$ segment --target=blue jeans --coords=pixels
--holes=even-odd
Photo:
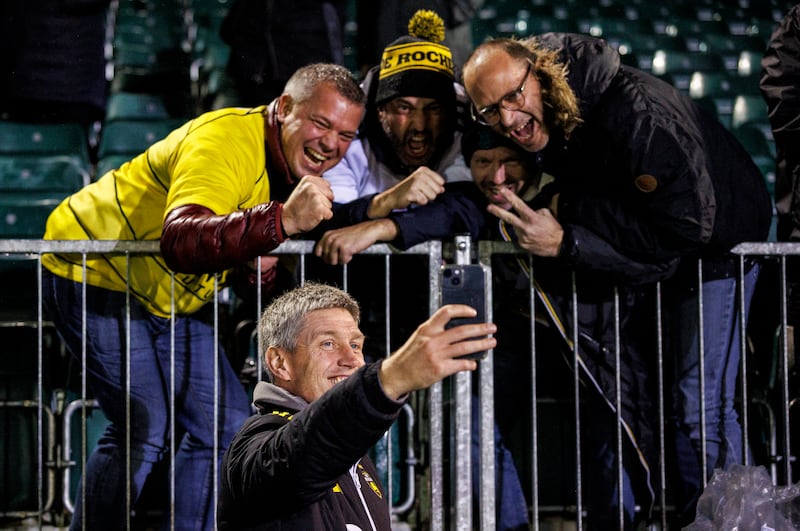
[[[500,531],[507,531],[529,529],[528,512],[527,502],[511,452],[505,445],[499,429],[495,423],[494,430],[495,458],[495,481],[496,523],[495,530]],[[479,423],[480,408],[478,400],[473,397],[472,405],[471,464],[473,502],[476,508],[473,514],[475,521],[479,521],[480,489],[481,462]]]
[[[126,364],[126,339],[127,323],[125,294],[87,285],[86,302],[86,376],[89,387],[110,423],[88,460],[70,529],[109,530],[124,528],[126,521],[126,490],[130,485],[130,507],[134,505],[154,464],[170,455],[170,415],[174,412],[174,423],[183,435],[176,443],[175,466],[175,530],[206,530],[214,528],[213,451],[215,437],[218,442],[217,464],[229,442],[251,413],[246,394],[220,346],[218,358],[218,375],[214,374],[214,332],[212,326],[192,315],[175,318],[174,357],[174,374],[171,369],[171,320],[153,316],[131,296],[130,303],[130,352],[129,373]],[[82,284],[44,272],[44,308],[74,357],[81,359]],[[130,381],[130,433],[126,428],[126,381]],[[175,381],[174,410],[170,408],[171,378]],[[214,415],[218,417],[218,433],[214,431]],[[220,393],[215,394],[215,376]]]
[[[703,282],[703,317],[705,396],[701,396],[700,384],[698,299],[696,289],[674,293],[669,310],[665,312],[665,338],[669,341],[666,352],[674,362],[672,390],[672,403],[676,476],[675,501],[680,519],[689,524],[693,519],[697,500],[703,489],[703,479],[710,477],[714,469],[727,469],[731,464],[743,462],[743,437],[738,415],[734,407],[741,356],[741,331],[738,281],[736,277]],[[759,271],[757,263],[745,274],[744,291],[745,319],[748,314]],[[706,469],[702,470],[701,419],[701,407],[705,407]]]
[[[741,354],[740,341],[740,310],[737,277],[710,280],[703,283],[703,315],[705,390],[705,401],[700,396],[698,298],[696,288],[665,283],[663,306],[665,357],[674,366],[671,397],[669,403],[673,437],[674,462],[669,463],[668,469],[674,472],[672,490],[680,524],[687,525],[693,520],[697,500],[702,492],[704,475],[709,478],[715,468],[725,468],[734,463],[741,463],[743,456],[742,431],[734,405]],[[619,528],[616,429],[613,414],[591,403],[584,419],[587,440],[586,457],[589,464],[586,485],[589,510],[588,530]],[[623,506],[623,529],[633,529],[637,498],[628,469],[632,455],[627,455],[622,470]],[[745,275],[745,312],[747,317],[759,270],[755,264]],[[705,406],[707,468],[704,473],[701,466],[701,407],[704,402]],[[651,475],[654,471],[654,461],[650,463]]]

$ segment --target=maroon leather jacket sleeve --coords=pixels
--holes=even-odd
[[[161,252],[168,266],[176,272],[193,274],[214,273],[230,269],[271,251],[286,239],[281,226],[282,203],[271,201],[252,208],[223,215],[216,215],[212,210],[200,205],[185,205],[171,210],[164,221],[160,244]]]

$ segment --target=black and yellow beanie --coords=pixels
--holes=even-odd
[[[379,72],[379,79],[375,103],[380,104],[399,96],[434,98],[449,106],[455,103],[454,76],[454,65],[450,49],[441,43],[445,37],[444,21],[435,12],[428,10],[419,10],[412,17],[408,24],[409,35],[397,39],[384,49]]]

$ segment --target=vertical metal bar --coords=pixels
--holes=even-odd
[[[431,531],[444,531],[444,509],[443,458],[443,385],[441,381],[430,387],[430,440],[431,510]],[[438,307],[438,295],[440,291],[439,269],[442,257],[441,242],[435,242],[431,249],[431,260],[429,264],[430,300],[429,314],[433,314]]]
[[[126,529],[131,530],[131,514],[133,505],[132,494],[132,480],[131,447],[132,428],[131,415],[131,379],[130,377],[131,365],[131,291],[130,287],[131,267],[130,252],[125,252],[126,264],[126,310],[125,321],[126,325],[124,362],[125,370],[125,415],[126,419],[125,456],[126,484],[126,500],[125,505],[126,509],[124,519]],[[87,277],[84,273],[84,279]]]
[[[698,278],[697,285],[698,299],[697,303],[698,311],[698,329],[699,357],[698,362],[699,366],[700,408],[701,446],[700,456],[701,462],[701,478],[703,487],[706,486],[708,479],[707,466],[708,468],[707,445],[706,394],[705,369],[704,316],[703,293],[703,282],[702,259],[697,259],[697,270]]]
[[[86,294],[87,284],[86,280],[87,262],[87,256],[85,252],[82,255],[82,281],[81,304],[81,395],[82,402],[81,415],[81,432],[82,436],[81,453],[81,477],[85,478],[87,461],[87,414],[86,410],[87,394],[87,378],[86,374],[87,360],[86,344],[87,340],[87,329],[86,325],[87,309],[87,298]],[[87,529],[86,524],[86,480],[80,481],[81,489],[81,513],[83,517],[81,524],[84,531]]]
[[[790,421],[789,400],[790,402],[789,385],[789,365],[788,342],[788,319],[787,302],[788,298],[786,270],[786,256],[782,255],[780,259],[780,281],[781,313],[781,356],[779,373],[781,377],[781,393],[783,413],[784,439],[783,443],[784,449],[784,484],[788,485],[792,484]]]
[[[572,332],[573,352],[573,388],[575,427],[576,486],[576,519],[578,531],[583,529],[582,463],[580,405],[580,377],[578,307],[576,274],[573,270],[571,277],[572,305],[572,316],[573,328]]]
[[[455,529],[471,529],[473,520],[472,507],[471,442],[471,386],[472,374],[468,372],[459,372],[454,375],[455,387],[455,476],[451,483],[455,483],[454,488],[450,490],[455,494]],[[455,264],[469,264],[471,256],[471,242],[468,237],[456,236],[455,241],[456,252],[455,257]],[[484,467],[487,463],[481,463]]]
[[[625,512],[624,508],[625,500],[623,457],[622,438],[622,424],[623,420],[622,416],[621,381],[621,352],[620,329],[620,313],[619,290],[615,284],[613,292],[614,326],[614,357],[615,383],[616,439],[617,482],[618,488],[617,504],[619,529],[624,529],[625,517]]]
[[[530,341],[531,349],[530,353],[531,369],[530,375],[531,379],[531,390],[530,399],[531,413],[530,420],[532,428],[531,477],[532,521],[534,530],[539,531],[539,484],[538,451],[539,447],[538,432],[538,406],[537,371],[536,326],[536,307],[535,282],[533,262],[533,255],[528,255],[529,284],[528,288],[529,292],[530,318]]]
[[[659,467],[661,523],[661,529],[667,529],[666,475],[665,409],[664,357],[663,340],[663,327],[661,282],[658,282],[655,287],[656,293],[656,305],[655,310],[656,316],[657,338],[657,365],[659,428],[658,438],[659,458]]]
[[[219,329],[219,274],[214,275],[213,320],[213,342],[214,340],[213,355],[214,392],[213,403],[213,422],[212,455],[212,505],[213,523],[214,529],[216,529],[216,512],[218,495],[219,473],[219,461],[220,445],[219,436],[220,388],[220,365],[221,359]],[[256,286],[260,288],[260,277],[257,277]]]
[[[257,369],[256,380],[261,382],[263,371],[263,353],[260,352],[258,347],[261,343],[261,333],[259,325],[263,306],[262,293],[260,280],[256,282],[256,299],[255,316],[256,335],[257,339],[256,344],[256,367]],[[256,260],[257,273],[256,278],[258,279],[262,279],[262,266],[260,258]]]
[[[175,421],[176,415],[174,414],[176,395],[176,378],[175,380],[176,354],[175,340],[176,332],[176,320],[177,314],[175,300],[175,275],[174,272],[170,274],[171,279],[170,288],[171,292],[170,309],[170,368],[169,401],[171,413],[169,430],[170,438],[170,459],[169,474],[170,478],[169,493],[169,528],[174,531],[175,527],[176,489],[177,488],[175,459],[177,451],[177,442],[175,436]]]
[[[496,499],[495,470],[496,466],[494,436],[494,379],[493,348],[488,353],[485,359],[479,362],[479,401],[480,413],[479,417],[480,441],[480,514],[481,530],[486,531],[493,531],[496,527]],[[486,319],[491,323],[493,318],[493,309],[491,283],[491,273],[487,281]],[[491,250],[479,244],[479,262],[491,270]],[[473,400],[470,393],[469,400]]]
[[[740,332],[739,343],[741,361],[740,362],[740,368],[742,385],[741,390],[742,395],[741,404],[742,413],[741,417],[742,431],[742,446],[743,450],[742,461],[746,467],[750,465],[750,450],[749,439],[747,435],[749,431],[749,394],[747,388],[747,369],[748,365],[746,339],[747,335],[746,324],[745,273],[745,258],[742,254],[739,258],[738,290],[739,328]]]
[[[385,357],[389,357],[391,350],[390,324],[391,320],[391,294],[390,285],[391,271],[390,254],[384,255],[384,270],[385,274],[384,281],[385,312],[384,329],[385,344],[384,342]],[[393,478],[393,451],[391,433],[391,428],[383,436],[387,451],[387,488],[390,507],[394,499]]]
[[[43,416],[44,396],[43,392],[44,372],[43,366],[44,362],[43,351],[43,315],[42,298],[43,292],[41,255],[39,255],[37,261],[37,293],[38,297],[37,314],[37,404],[37,499],[37,520],[41,526],[43,520],[44,506],[43,508],[44,491],[43,487],[44,475],[44,466],[42,460],[44,443],[43,438],[44,421]],[[53,436],[52,429],[49,436]]]

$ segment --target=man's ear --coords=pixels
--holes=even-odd
[[[291,112],[293,103],[292,98],[289,94],[283,93],[278,97],[276,106],[275,110],[276,114],[276,118],[278,122],[283,123],[290,112]]]
[[[265,362],[268,370],[273,376],[273,380],[278,381],[291,381],[291,377],[290,372],[287,367],[286,361],[287,351],[275,346],[269,346],[265,354]]]

